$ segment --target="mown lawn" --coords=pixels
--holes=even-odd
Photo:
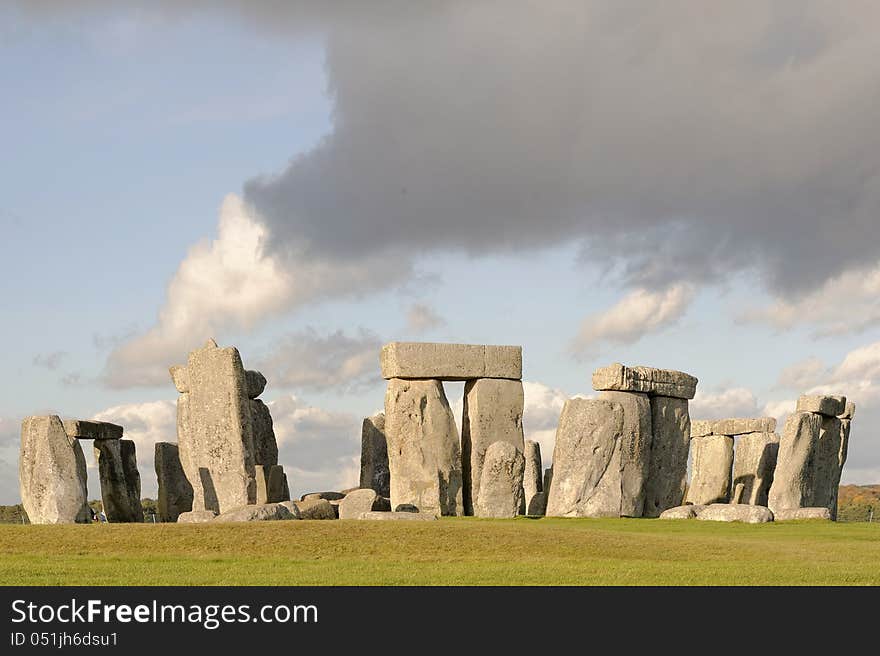
[[[609,519],[542,519],[488,520],[450,517],[436,522],[288,521],[245,524],[183,525],[171,524],[51,526],[0,525],[0,585],[618,585],[803,585],[880,585],[880,523],[793,522],[759,525],[727,524],[713,522]]]

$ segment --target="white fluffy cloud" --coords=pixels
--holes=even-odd
[[[688,284],[678,283],[657,291],[640,288],[629,292],[613,306],[604,312],[587,317],[584,321],[573,345],[577,352],[595,353],[602,343],[619,344],[632,344],[646,335],[660,331],[678,321],[685,313],[694,297],[694,287]]]
[[[759,415],[757,400],[753,392],[747,388],[735,387],[713,392],[706,393],[701,390],[697,391],[695,398],[689,403],[689,411],[692,419],[718,419],[732,417],[754,417]]]

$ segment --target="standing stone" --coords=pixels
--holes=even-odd
[[[546,515],[547,500],[548,496],[547,492],[542,491],[534,495],[526,508],[525,515],[533,517],[538,517]]]
[[[210,510],[217,513],[256,502],[254,447],[254,435],[249,394],[253,392],[253,376],[250,385],[237,348],[219,348],[213,340],[209,340],[205,347],[190,353],[185,375],[172,367],[172,377],[177,385],[184,379],[185,383],[178,386],[188,390],[178,398],[178,435],[181,463],[194,491],[193,511]]]
[[[463,411],[461,449],[462,453],[463,497],[465,514],[474,514],[478,501],[478,493],[482,472],[483,462],[487,448],[496,441],[508,442],[522,454],[524,447],[522,420],[524,400],[522,381],[484,378],[470,381],[465,384]]]
[[[743,485],[743,490],[741,503],[762,506],[768,506],[768,494],[773,481],[779,447],[779,437],[773,432],[745,434],[738,438],[735,448],[734,465],[734,485]]]
[[[687,492],[687,501],[695,505],[704,505],[729,502],[731,491],[731,473],[734,456],[734,438],[726,435],[710,435],[691,439],[691,447],[693,454],[691,483]]]
[[[848,403],[846,411],[840,420],[840,447],[838,457],[838,467],[836,473],[836,481],[833,485],[833,497],[830,509],[831,520],[837,520],[839,485],[843,467],[846,461],[848,452],[848,444],[850,435],[852,418],[855,409],[854,404]]]
[[[282,465],[255,465],[256,495],[256,504],[262,505],[267,504],[278,503],[289,500],[289,493],[286,499],[284,486],[285,479]]]
[[[822,416],[813,413],[805,412],[791,414],[786,421],[782,437],[780,441],[776,468],[773,481],[768,498],[768,505],[771,510],[786,510],[811,506],[814,493],[813,477],[816,457],[816,451],[822,424]]]
[[[278,465],[278,448],[274,431],[273,421],[268,407],[259,399],[249,399],[254,447],[254,463],[262,465]]]
[[[832,505],[836,500],[835,491],[839,483],[841,472],[840,462],[841,440],[841,420],[836,417],[823,416],[816,451],[814,470],[813,500],[809,507],[827,507],[833,514]]]
[[[176,522],[180,514],[191,511],[193,500],[193,489],[186,477],[180,462],[179,452],[177,444],[162,442],[156,442],[154,453],[154,463],[158,484],[158,513],[160,522]]]
[[[528,511],[533,498],[537,494],[543,491],[542,472],[542,462],[540,446],[537,442],[526,440],[524,453],[525,467],[523,478],[523,509],[525,514],[529,514]]]
[[[690,436],[690,422],[687,399],[653,395],[651,399],[653,440],[651,448],[651,459],[643,517],[657,517],[665,510],[682,504],[687,482],[687,470]]]
[[[576,398],[567,400],[563,408],[557,430],[553,459],[553,473],[545,512],[549,516],[583,516],[588,517],[619,516],[621,505],[621,470],[620,443],[624,428],[624,410],[620,404],[608,401]]]
[[[393,508],[410,503],[424,513],[436,513],[442,515],[463,515],[461,455],[457,428],[441,382],[437,380],[413,380],[391,379],[388,384],[385,400],[385,429],[388,447],[391,503]]]
[[[522,484],[525,462],[522,452],[508,441],[496,441],[487,447],[481,472],[480,485],[475,512],[478,517],[507,518],[516,517],[522,504]]]
[[[387,445],[385,430],[385,413],[378,413],[363,420],[362,429],[362,446],[360,470],[360,487],[373,489],[379,496],[390,497],[390,476]]]
[[[19,469],[20,492],[23,506],[32,524],[90,523],[90,514],[87,504],[87,472],[85,459],[79,441],[68,436],[59,416],[33,416],[23,420],[22,424]]]
[[[547,467],[544,471],[543,484],[542,488],[545,493],[549,494],[550,487],[551,487],[553,471],[553,466]]]
[[[735,484],[733,493],[731,499],[731,503],[735,505],[743,505],[743,500],[745,489],[745,485],[741,482]]]
[[[136,475],[136,481],[128,481],[137,472],[136,461],[133,445],[130,440],[95,440],[94,451],[98,468],[103,507],[108,523],[120,523],[143,522],[143,514],[139,498],[140,486],[139,474]],[[122,442],[130,443],[124,448]]]
[[[621,404],[624,411],[624,427],[621,445],[621,505],[620,516],[631,517],[642,517],[644,510],[647,483],[650,470],[652,435],[652,414],[650,400],[646,394],[634,392],[602,391],[598,398]]]

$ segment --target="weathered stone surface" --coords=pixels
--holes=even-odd
[[[246,370],[245,373],[247,394],[249,399],[255,399],[261,395],[267,385],[267,381],[264,375],[260,371]]]
[[[373,489],[377,494],[386,497],[390,497],[390,473],[388,459],[387,442],[385,432],[385,413],[378,413],[363,420],[360,471],[360,487]]]
[[[695,505],[705,505],[729,502],[731,491],[731,474],[734,456],[734,438],[727,435],[710,435],[691,439],[691,449],[693,454],[691,483],[687,491],[687,501]]]
[[[767,507],[742,504],[710,504],[697,512],[696,519],[704,521],[712,521],[754,523],[765,523],[774,521],[774,514]]]
[[[463,499],[465,515],[476,514],[483,463],[487,448],[496,441],[503,441],[509,443],[522,454],[524,447],[522,420],[524,401],[523,387],[521,381],[484,378],[467,382],[464,391],[461,447],[462,455]]]
[[[293,519],[302,519],[301,513],[297,503],[302,503],[294,501],[288,500],[286,501],[280,502],[280,504],[290,511],[293,516]]]
[[[735,449],[734,466],[734,485],[742,484],[743,488],[741,503],[752,505],[767,506],[769,491],[772,484],[777,461],[777,457],[779,446],[779,438],[775,433],[752,433],[741,436],[737,441]]]
[[[831,519],[837,521],[839,485],[843,467],[847,459],[849,438],[851,429],[851,419],[840,419],[840,443],[838,458],[838,462],[839,466],[836,475],[836,484],[833,485],[833,498],[830,507]]]
[[[290,509],[281,503],[267,503],[269,504],[248,505],[226,511],[214,517],[212,521],[217,522],[248,522],[257,521],[290,520],[297,519]]]
[[[543,491],[542,470],[542,461],[540,445],[536,442],[527,439],[524,443],[524,451],[525,467],[523,477],[523,492],[524,512],[528,515],[528,509],[534,496]]]
[[[285,499],[285,479],[282,465],[255,465],[255,478],[257,490],[256,495],[256,504],[260,505],[278,503],[289,500],[289,496]]]
[[[308,501],[322,499],[330,501],[342,500],[346,496],[344,493],[333,491],[326,491],[324,492],[319,492],[307,493],[301,496],[301,501]]]
[[[739,482],[734,485],[734,489],[731,498],[731,504],[742,504],[743,502],[745,491],[745,486],[743,482]],[[754,503],[749,505],[755,505]]]
[[[621,472],[620,442],[624,428],[624,413],[622,405],[608,401],[574,398],[565,402],[557,429],[553,460],[553,474],[549,491],[546,514],[550,516],[619,516],[621,505]]]
[[[390,479],[390,496],[392,507],[407,504],[415,505],[422,512],[436,512],[442,515],[463,515],[462,491],[463,483],[458,431],[442,385],[439,380],[404,380],[395,378],[389,381],[385,399],[385,429],[388,447]]]
[[[712,432],[715,434],[735,436],[753,433],[773,433],[776,429],[777,422],[775,418],[769,417],[764,417],[760,418],[733,418],[717,420],[711,423],[712,427]]]
[[[436,515],[423,513],[397,512],[386,512],[373,511],[363,513],[357,518],[363,520],[386,521],[433,521],[437,519]]]
[[[123,438],[123,427],[113,423],[87,420],[70,419],[64,421],[64,430],[71,439],[111,440]]]
[[[678,506],[665,510],[659,515],[659,519],[691,519],[696,517],[699,512],[703,510],[706,506],[700,505],[687,504],[687,505]]]
[[[388,499],[376,494],[375,490],[368,488],[351,491],[343,499],[339,501],[338,514],[339,519],[357,519],[362,514],[366,512],[377,511],[391,511],[390,503]]]
[[[690,435],[690,423],[687,400],[663,396],[655,396],[651,398],[653,440],[651,448],[651,456],[643,517],[657,517],[666,509],[682,505],[686,488]]]
[[[842,396],[818,395],[813,396],[807,395],[803,395],[798,399],[796,412],[811,412],[833,417],[843,414],[846,410],[846,397]]]
[[[176,522],[181,513],[192,511],[193,493],[192,486],[186,478],[179,459],[179,452],[177,444],[162,442],[156,442],[154,449],[154,463],[158,484],[157,510],[160,522]]]
[[[480,481],[479,493],[475,507],[475,514],[480,517],[509,518],[516,517],[523,502],[522,493],[522,483],[525,464],[522,452],[507,441],[498,441],[491,444],[486,450]]]
[[[776,469],[768,498],[768,504],[771,510],[776,511],[812,506],[814,495],[814,470],[816,458],[816,453],[823,417],[815,413],[801,412],[790,415],[786,422],[779,446]]]
[[[253,457],[255,464],[266,465],[278,465],[278,450],[272,417],[268,407],[259,399],[249,399],[253,440]]]
[[[692,399],[695,395],[698,379],[683,372],[645,367],[627,367],[617,362],[609,366],[598,369],[594,372],[592,378],[593,388],[598,391],[619,391],[636,392],[685,399]]]
[[[542,488],[544,492],[549,494],[550,489],[552,481],[553,470],[552,466],[544,469],[543,487]]]
[[[133,463],[130,458],[134,457],[133,443],[128,440],[101,440],[94,442],[94,453],[98,468],[103,507],[108,522],[113,523],[143,522],[143,514],[139,498],[140,484],[139,474],[136,482],[129,480],[133,470],[137,475],[136,456]],[[130,444],[123,453],[123,442]]]
[[[169,369],[173,384],[179,393],[188,393],[190,389],[189,373],[186,366],[178,365],[172,365]]]
[[[816,446],[816,454],[813,475],[814,479],[812,503],[807,504],[811,507],[827,507],[835,519],[839,484],[842,471],[840,460],[842,445],[842,420],[836,417],[822,416],[819,439]]]
[[[181,463],[194,492],[193,510],[222,511],[256,503],[256,494],[253,426],[245,372],[238,350],[234,348],[219,348],[213,340],[209,340],[205,347],[190,353],[187,368],[189,392],[181,394],[178,400],[178,441]]]
[[[713,425],[715,422],[711,420],[692,420],[691,425],[691,438],[701,437],[713,434]]]
[[[298,516],[302,519],[307,520],[332,520],[337,518],[336,511],[330,501],[323,499],[307,499],[309,500],[285,502],[281,503],[289,508],[288,503],[296,507]]]
[[[546,515],[547,499],[547,492],[542,491],[535,494],[528,503],[526,509],[526,515],[536,517]]]
[[[178,517],[177,523],[203,523],[211,521],[217,516],[213,511],[205,510],[201,510],[197,511],[193,511],[181,513]]]
[[[809,520],[825,520],[829,521],[833,519],[831,512],[827,507],[804,507],[806,508],[785,509],[774,512],[774,521]]]
[[[383,346],[380,356],[381,373],[384,379],[433,379],[449,381],[459,381],[482,378],[522,379],[522,348],[518,346],[502,346],[408,342],[393,342]]]
[[[621,499],[620,516],[629,517],[639,517],[643,515],[648,477],[650,471],[651,447],[653,439],[652,414],[650,399],[646,394],[633,392],[604,391],[599,394],[599,398],[620,404],[624,411],[624,422],[621,440]]]
[[[855,403],[848,401],[845,406],[845,411],[838,417],[841,419],[847,419],[851,420],[854,416],[856,408]]]
[[[89,523],[90,513],[87,504],[86,462],[79,442],[67,435],[62,422],[58,416],[32,416],[22,421],[19,469],[20,492],[23,505],[31,524]]]

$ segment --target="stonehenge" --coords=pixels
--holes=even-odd
[[[186,477],[180,462],[178,445],[174,443],[156,442],[154,449],[154,464],[158,484],[157,507],[160,522],[176,522],[181,514],[192,510],[193,494],[193,489]]]
[[[382,347],[380,355],[380,374],[388,381],[385,399],[384,430],[387,447],[391,505],[394,510],[401,506],[415,506],[420,512],[451,516],[497,511],[499,500],[493,496],[492,504],[479,504],[485,455],[490,446],[497,442],[509,443],[522,457],[524,449],[522,422],[523,403],[521,346],[508,346],[393,342]],[[465,381],[461,439],[443,386],[443,381]],[[509,491],[507,501],[521,505],[522,469],[514,466],[510,471],[518,478]],[[496,496],[504,486],[495,480],[490,487]]]
[[[385,413],[378,413],[364,419],[362,425],[360,476],[359,484],[361,488],[369,488],[374,490],[376,494],[385,497],[390,497],[390,474],[388,460],[387,442],[385,434]]]
[[[522,484],[525,462],[522,452],[509,442],[500,440],[494,442],[486,449],[479,482],[479,492],[475,504],[476,515],[480,517],[512,518],[519,514],[523,501],[523,491]]]
[[[94,453],[98,468],[104,512],[108,522],[144,522],[140,493],[141,488],[134,444],[131,440],[115,439],[104,439],[94,441]]]
[[[542,461],[540,445],[535,441],[526,440],[524,455],[525,465],[523,477],[523,501],[521,507],[521,514],[532,516],[542,516],[546,510],[546,495],[544,494]]]
[[[204,347],[190,353],[187,364],[171,366],[169,373],[178,393],[177,433],[180,464],[193,492],[192,512],[199,514],[187,516],[187,522],[208,512],[218,514],[245,506],[285,501],[289,498],[287,477],[278,465],[278,451],[271,415],[266,405],[258,398],[268,382],[260,372],[244,370],[239,351],[234,347],[220,348],[214,340],[208,340]]]

